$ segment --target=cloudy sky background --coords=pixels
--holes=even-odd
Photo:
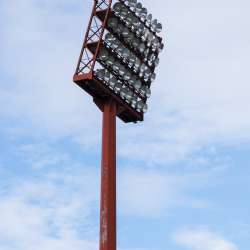
[[[250,250],[249,184],[250,178],[249,162],[250,134],[250,85],[250,48],[249,18],[250,4],[248,0],[193,0],[157,1],[143,0],[142,4],[163,24],[164,51],[160,55],[160,64],[156,72],[157,78],[152,87],[152,96],[149,100],[149,110],[143,123],[125,124],[117,119],[117,230],[118,250]],[[72,81],[93,4],[93,0],[0,0],[0,148],[0,250],[98,250],[101,141],[101,125],[102,115],[89,96]]]

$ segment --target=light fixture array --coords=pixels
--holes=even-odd
[[[159,52],[163,51],[164,45],[161,38],[156,34],[162,32],[162,25],[155,20],[152,20],[152,14],[148,14],[147,9],[142,7],[142,3],[137,3],[137,0],[121,0],[115,3],[110,11],[108,20],[106,24],[106,33],[103,37],[98,53],[98,61],[104,68],[95,70],[95,75],[124,99],[128,103],[133,107],[141,112],[146,113],[148,108],[147,100],[151,95],[151,83],[155,80],[156,76],[154,72],[155,68],[159,65]]]

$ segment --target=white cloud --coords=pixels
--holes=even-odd
[[[34,169],[40,169],[47,166],[56,165],[62,162],[68,162],[70,158],[69,154],[64,153],[60,153],[55,150],[53,150],[47,146],[43,143],[39,143],[41,144],[32,144],[24,145],[14,150],[18,153],[17,154],[24,158],[24,161],[30,163]]]
[[[238,250],[237,246],[225,238],[220,235],[216,233],[213,233],[206,228],[204,227],[200,227],[200,228],[193,230],[185,228],[179,230],[175,232],[172,236],[173,240],[178,244],[182,245],[188,249],[197,250]]]
[[[79,173],[76,175],[61,169],[60,173],[53,172],[45,174],[40,174],[39,179],[29,177],[29,179],[13,178],[9,178],[1,179],[0,206],[1,211],[0,218],[1,222],[0,229],[0,249],[13,250],[26,249],[30,250],[59,249],[67,250],[72,249],[82,249],[93,250],[98,248],[98,223],[89,218],[89,212],[98,211],[99,197],[99,179],[93,171],[83,166],[71,166],[71,169],[82,168],[84,173]]]
[[[216,185],[216,176],[210,173],[190,174],[176,174],[160,173],[156,171],[150,170],[146,172],[138,170],[125,170],[127,171],[118,172],[118,179],[117,183],[118,187],[117,195],[118,203],[118,209],[119,213],[125,215],[157,217],[171,214],[172,208],[183,207],[191,207],[197,209],[216,209],[216,205],[211,206],[211,202],[202,199],[198,199],[189,194],[189,191],[193,189],[208,187],[210,185]]]

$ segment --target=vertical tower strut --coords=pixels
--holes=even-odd
[[[116,250],[116,103],[109,99],[104,103],[103,110],[103,117],[102,140],[102,145],[101,180],[101,193],[100,216],[100,250]]]

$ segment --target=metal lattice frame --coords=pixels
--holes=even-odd
[[[92,11],[90,20],[86,34],[84,42],[78,63],[76,70],[75,75],[78,75],[88,73],[93,70],[95,63],[95,61],[98,51],[104,30],[107,18],[112,1],[113,0],[103,0],[99,2],[95,0],[94,6]],[[90,44],[96,44],[97,42],[97,46],[96,53],[93,55],[88,46]],[[104,17],[104,20],[101,20],[100,17]]]

